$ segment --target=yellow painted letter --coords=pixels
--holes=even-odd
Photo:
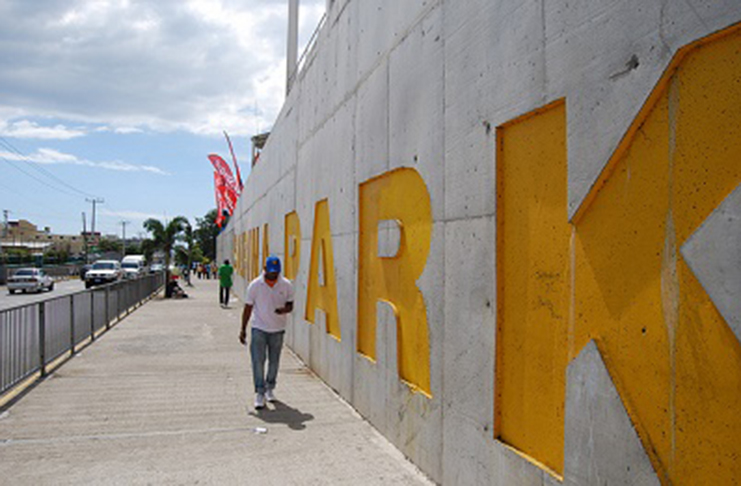
[[[432,221],[430,197],[424,182],[416,169],[402,168],[384,174],[360,185],[360,225],[358,283],[358,352],[375,361],[376,349],[376,308],[378,300],[386,302],[393,308],[396,316],[398,333],[397,348],[398,363],[400,377],[414,388],[431,397],[428,325],[424,299],[416,284],[425,267],[431,243]],[[397,220],[401,233],[398,253],[392,257],[378,257],[378,223],[385,220]]]
[[[267,259],[270,254],[269,245],[269,226],[267,223],[263,225],[263,230],[262,253],[262,266],[264,267]]]
[[[300,266],[301,229],[298,214],[294,211],[285,215],[285,251],[284,274],[287,279],[294,280],[298,274]]]
[[[564,373],[567,357],[565,342],[569,310],[569,253],[570,227],[567,220],[567,182],[565,114],[564,103],[560,103],[515,121],[498,130],[498,244],[497,267],[498,301],[495,433],[499,439],[525,453],[559,474],[563,471],[564,411]]]
[[[327,332],[338,340],[340,339],[340,330],[337,300],[336,283],[334,269],[333,250],[331,236],[328,200],[317,201],[315,210],[314,229],[312,237],[312,245],[305,317],[307,321],[314,323],[315,310],[318,308],[324,311],[326,315]],[[323,282],[319,283],[319,261],[321,255]]]

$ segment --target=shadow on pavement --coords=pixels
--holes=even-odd
[[[284,424],[294,430],[302,430],[306,428],[305,423],[314,419],[313,414],[304,413],[278,400],[272,402],[273,408],[264,408],[260,410],[249,412],[249,415],[254,416],[267,423],[272,424]]]

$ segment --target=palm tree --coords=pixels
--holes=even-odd
[[[184,229],[185,225],[189,225],[188,220],[182,216],[178,216],[165,225],[158,219],[150,218],[143,222],[143,227],[152,234],[152,239],[154,247],[164,253],[165,261],[166,282],[169,282],[169,269],[172,252],[179,235]]]
[[[194,231],[190,223],[186,220],[179,238],[186,246],[185,248],[179,246],[178,250],[183,252],[185,257],[184,259],[186,263],[186,282],[188,286],[192,287],[190,276],[193,261],[193,257],[195,246],[195,238]]]

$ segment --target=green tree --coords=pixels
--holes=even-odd
[[[101,253],[106,253],[110,252],[121,253],[123,247],[122,242],[114,239],[103,238],[99,241],[98,246],[98,251]]]
[[[150,218],[143,222],[143,226],[148,232],[152,234],[152,243],[155,249],[161,250],[164,254],[165,260],[166,282],[169,282],[169,270],[170,262],[175,245],[179,236],[183,231],[184,227],[189,224],[187,219],[182,216],[177,216],[166,225],[156,219]]]
[[[203,218],[196,218],[196,223],[195,238],[205,257],[212,261],[216,259],[216,238],[218,235],[220,230],[216,223],[217,210],[213,209],[207,213]]]
[[[62,264],[68,261],[70,255],[69,246],[68,244],[66,247],[54,247],[48,250],[44,254],[44,262],[47,264],[51,263],[55,263]]]
[[[140,251],[144,256],[146,265],[151,265],[154,253],[156,250],[153,239],[145,238],[147,239],[142,240],[141,245]]]
[[[131,241],[127,242],[126,247],[126,254],[129,255],[139,255],[143,254],[143,252],[141,242],[137,241]]]
[[[195,240],[195,234],[193,228],[187,220],[186,220],[181,233],[178,238],[184,245],[178,246],[176,252],[176,261],[180,260],[186,268],[186,281],[188,286],[192,286],[190,278],[191,270],[194,259],[194,255],[197,244]],[[178,254],[182,254],[183,258],[178,259]]]

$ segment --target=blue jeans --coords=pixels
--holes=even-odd
[[[275,389],[281,352],[285,331],[269,333],[253,327],[251,331],[251,341],[250,346],[254,385],[256,393],[262,394],[267,390]],[[267,379],[265,376],[265,361],[267,356],[268,362],[268,366]]]

